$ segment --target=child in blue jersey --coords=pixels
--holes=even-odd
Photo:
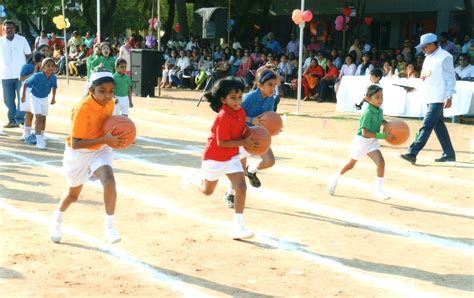
[[[380,127],[386,123],[383,117],[383,112],[381,108],[383,101],[382,87],[378,85],[370,85],[367,89],[364,99],[358,104],[356,104],[356,109],[360,110],[365,101],[368,105],[359,121],[359,125],[357,133],[352,142],[350,149],[350,161],[342,167],[337,173],[329,178],[327,189],[329,194],[333,195],[337,185],[338,179],[345,173],[354,167],[358,160],[362,159],[366,154],[373,160],[377,167],[377,176],[375,182],[376,185],[374,195],[377,199],[384,200],[391,198],[382,189],[385,166],[384,159],[380,150],[378,139],[396,139],[396,136],[384,132],[380,132]]]
[[[55,104],[55,100],[57,85],[57,80],[55,75],[53,74],[55,66],[55,61],[51,58],[47,58],[42,61],[41,72],[38,72],[26,80],[25,86],[31,88],[31,102],[32,112],[36,117],[35,125],[36,145],[37,149],[46,150],[46,142],[44,137],[44,133],[46,121],[46,117],[48,114],[49,107],[48,96],[52,90],[52,98],[50,103],[51,105]],[[22,95],[22,102],[26,102],[26,88],[24,88]]]
[[[261,116],[265,112],[270,111],[274,111],[275,99],[273,95],[278,82],[278,78],[276,73],[268,68],[260,72],[257,72],[256,81],[257,88],[244,96],[242,106],[246,113],[246,122],[247,126],[263,126],[264,122]],[[242,147],[240,147],[240,157],[245,173],[248,178],[251,185],[257,188],[261,186],[261,183],[257,176],[257,171],[272,167],[275,163],[275,158],[270,147],[266,153],[260,156],[261,160],[257,163],[253,163],[248,165],[246,159],[252,155]],[[228,206],[232,208],[235,192],[232,188],[225,193],[224,200]]]
[[[211,134],[209,138],[203,154],[201,171],[199,174],[191,172],[183,178],[183,186],[190,185],[195,185],[199,191],[206,195],[211,195],[214,191],[220,178],[226,176],[230,181],[236,192],[235,197],[234,217],[232,231],[232,239],[246,239],[254,237],[254,233],[246,229],[242,224],[245,205],[246,193],[246,185],[244,173],[239,156],[239,148],[244,145],[249,146],[258,147],[251,135],[244,138],[246,115],[241,106],[242,102],[242,96],[245,86],[242,80],[232,77],[228,77],[219,80],[213,86],[211,91],[205,93],[204,95],[210,103],[211,109],[218,113],[217,117],[211,129]]]
[[[25,112],[25,121],[23,127],[23,133],[19,140],[29,143],[36,144],[36,139],[34,134],[31,134],[32,130],[32,126],[33,116],[31,108],[31,101],[30,97],[31,93],[31,88],[27,88],[24,82],[36,72],[40,70],[43,59],[45,59],[45,55],[41,53],[37,52],[33,54],[31,62],[24,65],[21,70],[20,76],[20,80],[23,84],[22,88],[26,88],[26,94],[25,101],[20,101],[20,110]],[[34,138],[30,137],[34,135]]]

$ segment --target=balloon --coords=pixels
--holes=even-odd
[[[230,19],[230,24],[232,27],[235,23],[235,20],[234,19]]]
[[[364,20],[365,24],[369,26],[370,26],[373,20],[373,18],[371,17],[365,17]]]
[[[57,18],[58,22],[64,22],[65,20],[64,16],[62,15],[57,16],[58,20]]]
[[[181,24],[177,23],[175,24],[175,28],[174,28],[177,33],[181,32],[180,31],[180,25]]]
[[[313,16],[312,12],[308,10],[307,10],[302,13],[302,17],[305,22],[310,22],[312,20]]]
[[[0,11],[0,17],[2,17],[2,18],[6,16],[6,14],[3,10],[1,13]]]
[[[344,17],[340,16],[338,16],[337,18],[336,16],[335,23],[337,25],[339,24],[342,25],[344,21]]]
[[[61,30],[65,28],[65,24],[61,23],[60,23],[56,25],[57,29]]]
[[[58,18],[56,15],[53,19],[53,23],[56,24],[58,23]]]
[[[347,16],[345,17],[344,18],[345,23],[349,23],[350,21],[350,17]]]
[[[67,17],[65,20],[65,28],[69,28],[70,27],[70,23]]]
[[[0,13],[1,13],[5,11],[5,7],[2,5],[0,5]]]
[[[157,18],[151,18],[148,20],[149,28],[156,28],[157,24]]]
[[[295,24],[299,25],[303,20],[303,16],[302,15],[301,10],[297,9],[295,9],[292,14],[292,20],[293,20]]]
[[[149,48],[153,48],[156,44],[156,40],[155,36],[151,35],[147,35],[145,38],[146,40],[145,45]]]
[[[343,7],[342,14],[347,17],[351,15],[352,11],[352,9],[348,7],[345,7],[344,9]]]

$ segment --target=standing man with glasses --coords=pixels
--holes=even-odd
[[[423,81],[424,93],[424,99],[427,104],[427,112],[424,118],[422,127],[420,129],[415,141],[410,146],[407,153],[401,155],[401,158],[415,165],[417,155],[423,148],[434,130],[443,149],[443,155],[434,162],[440,162],[455,161],[455,154],[446,125],[444,121],[443,109],[451,107],[452,103],[452,96],[455,92],[455,86],[456,82],[452,55],[438,46],[438,40],[436,35],[432,33],[428,33],[420,36],[420,43],[416,48],[422,50],[426,57],[425,58],[420,76]]]
[[[0,79],[2,80],[3,96],[4,102],[8,109],[8,122],[3,128],[12,128],[17,127],[24,122],[24,112],[20,112],[19,108],[20,98],[20,75],[21,69],[31,55],[31,49],[26,39],[22,36],[15,34],[16,29],[14,21],[6,20],[3,23],[3,29],[6,35],[1,37],[0,38]]]

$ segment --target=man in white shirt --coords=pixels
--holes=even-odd
[[[401,155],[401,158],[415,164],[417,155],[423,148],[427,142],[433,130],[433,128],[443,149],[443,153],[441,157],[435,160],[435,162],[444,162],[456,160],[454,148],[453,148],[447,128],[444,121],[443,109],[451,107],[452,103],[452,96],[455,92],[455,86],[456,82],[452,55],[438,46],[438,39],[436,35],[432,33],[428,33],[420,36],[420,43],[416,48],[422,50],[426,56],[423,65],[420,77],[423,81],[424,95],[424,99],[427,104],[427,112],[424,118],[422,126],[416,139],[410,146],[407,153]]]
[[[19,111],[18,107],[20,102],[20,75],[21,69],[31,55],[31,49],[26,39],[22,36],[15,34],[16,29],[14,21],[6,20],[3,23],[4,36],[0,37],[0,79],[2,80],[3,96],[4,102],[8,109],[8,123],[3,128],[10,128],[17,127],[24,122],[24,113]]]
[[[176,64],[176,70],[175,74],[171,75],[171,80],[176,84],[179,89],[183,86],[183,77],[185,69],[189,67],[190,65],[190,60],[186,55],[186,53],[182,50],[181,49],[179,53],[180,57]]]
[[[463,53],[459,55],[459,64],[460,65],[455,68],[456,78],[457,80],[470,79],[468,78],[473,79],[474,77],[474,66],[470,64],[469,54]]]

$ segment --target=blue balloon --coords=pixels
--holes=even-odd
[[[0,17],[2,17],[2,18],[6,16],[6,13],[4,12],[0,12]]]
[[[230,24],[232,27],[235,23],[234,19],[230,19]]]
[[[0,5],[0,12],[4,12],[5,11],[5,7],[2,5]]]

